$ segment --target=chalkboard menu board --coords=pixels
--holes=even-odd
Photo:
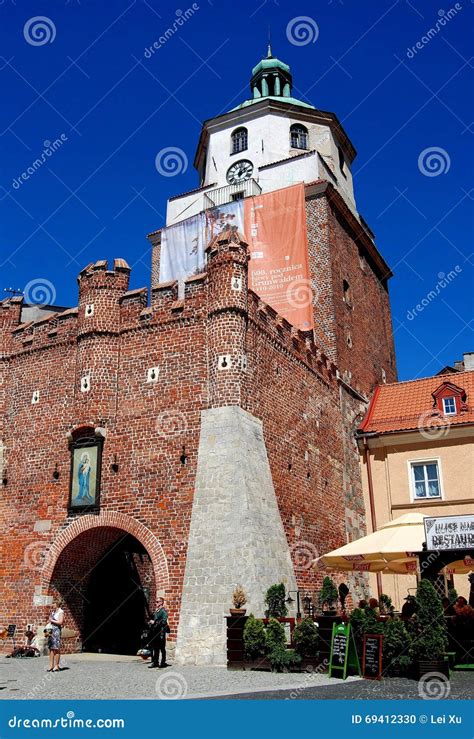
[[[9,624],[7,628],[7,636],[11,638],[14,636],[16,629],[16,625],[14,624]]]
[[[382,661],[383,639],[383,635],[369,634],[365,634],[363,640],[363,665],[362,667],[363,677],[369,679],[380,679],[382,674]]]
[[[348,636],[345,632],[343,633],[340,632],[335,634],[333,639],[332,646],[333,647],[331,663],[332,664],[338,667],[342,667],[344,665],[346,658],[346,654],[348,646]]]
[[[344,680],[347,676],[348,668],[360,675],[359,663],[350,624],[333,624],[331,647],[329,666],[329,676],[342,677]]]

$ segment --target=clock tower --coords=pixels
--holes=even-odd
[[[312,309],[314,342],[337,366],[341,378],[364,397],[368,397],[377,383],[395,381],[396,373],[388,284],[392,272],[377,248],[374,234],[360,213],[355,200],[351,168],[357,152],[335,113],[321,110],[296,96],[290,66],[274,56],[269,44],[267,54],[252,69],[249,97],[233,109],[207,120],[203,124],[193,164],[199,175],[199,186],[194,190],[168,198],[166,227],[148,235],[152,245],[152,286],[205,271],[206,266],[199,215],[221,209],[236,200],[253,199],[299,184],[304,186],[305,237],[308,260],[307,278]],[[169,254],[174,253],[174,264],[180,267],[190,243],[193,256],[201,249],[203,256],[182,275],[169,270]],[[250,244],[251,265],[249,287],[263,299],[259,286],[253,283],[253,268],[263,252]],[[257,236],[249,224],[245,236],[252,241]],[[284,302],[275,299],[274,309],[281,313]]]
[[[356,152],[335,114],[319,110],[312,105],[293,96],[291,71],[288,65],[274,56],[269,44],[267,55],[253,68],[250,83],[250,97],[235,108],[204,122],[194,161],[200,180],[200,186],[196,190],[170,199],[167,208],[167,226],[173,225],[210,207],[219,206],[236,199],[272,191],[300,182],[307,184],[319,180],[326,180],[337,189],[352,212],[356,214],[351,168]]]

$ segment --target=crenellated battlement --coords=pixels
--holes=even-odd
[[[303,331],[296,328],[251,290],[249,290],[249,317],[261,330],[266,332],[270,339],[285,349],[289,354],[293,355],[328,382],[332,383],[337,377],[337,367],[314,342],[314,336],[312,331]]]
[[[79,292],[79,306],[61,312],[49,314],[37,320],[21,323],[22,297],[11,298],[0,302],[0,337],[4,355],[12,355],[51,348],[63,343],[75,344],[79,339],[107,334],[118,336],[133,331],[157,329],[178,322],[210,321],[212,317],[227,313],[239,313],[265,333],[275,346],[296,358],[331,384],[337,377],[337,368],[315,343],[313,331],[298,330],[247,286],[248,247],[243,236],[236,231],[230,229],[217,234],[207,248],[208,271],[187,278],[181,284],[176,281],[158,284],[149,292],[146,287],[128,290],[131,269],[123,259],[115,259],[111,270],[106,260],[100,260],[85,267],[78,276]],[[222,344],[217,350],[217,357],[234,352],[226,348],[226,329],[216,329]],[[242,348],[238,351],[244,354],[246,322],[240,327]]]

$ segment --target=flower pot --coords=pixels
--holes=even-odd
[[[240,608],[241,609],[234,608],[230,608],[229,610],[231,615],[236,616],[242,616],[246,614],[246,609]]]

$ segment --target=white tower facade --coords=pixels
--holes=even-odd
[[[200,176],[200,188],[169,199],[167,209],[167,226],[175,224],[213,206],[220,206],[233,200],[278,189],[301,182],[307,183],[323,180],[329,181],[341,194],[352,211],[356,214],[351,168],[356,152],[335,114],[318,110],[311,105],[292,97],[292,78],[289,66],[273,57],[269,48],[267,56],[254,67],[250,84],[252,97],[234,109],[204,122],[197,149],[194,164]]]

